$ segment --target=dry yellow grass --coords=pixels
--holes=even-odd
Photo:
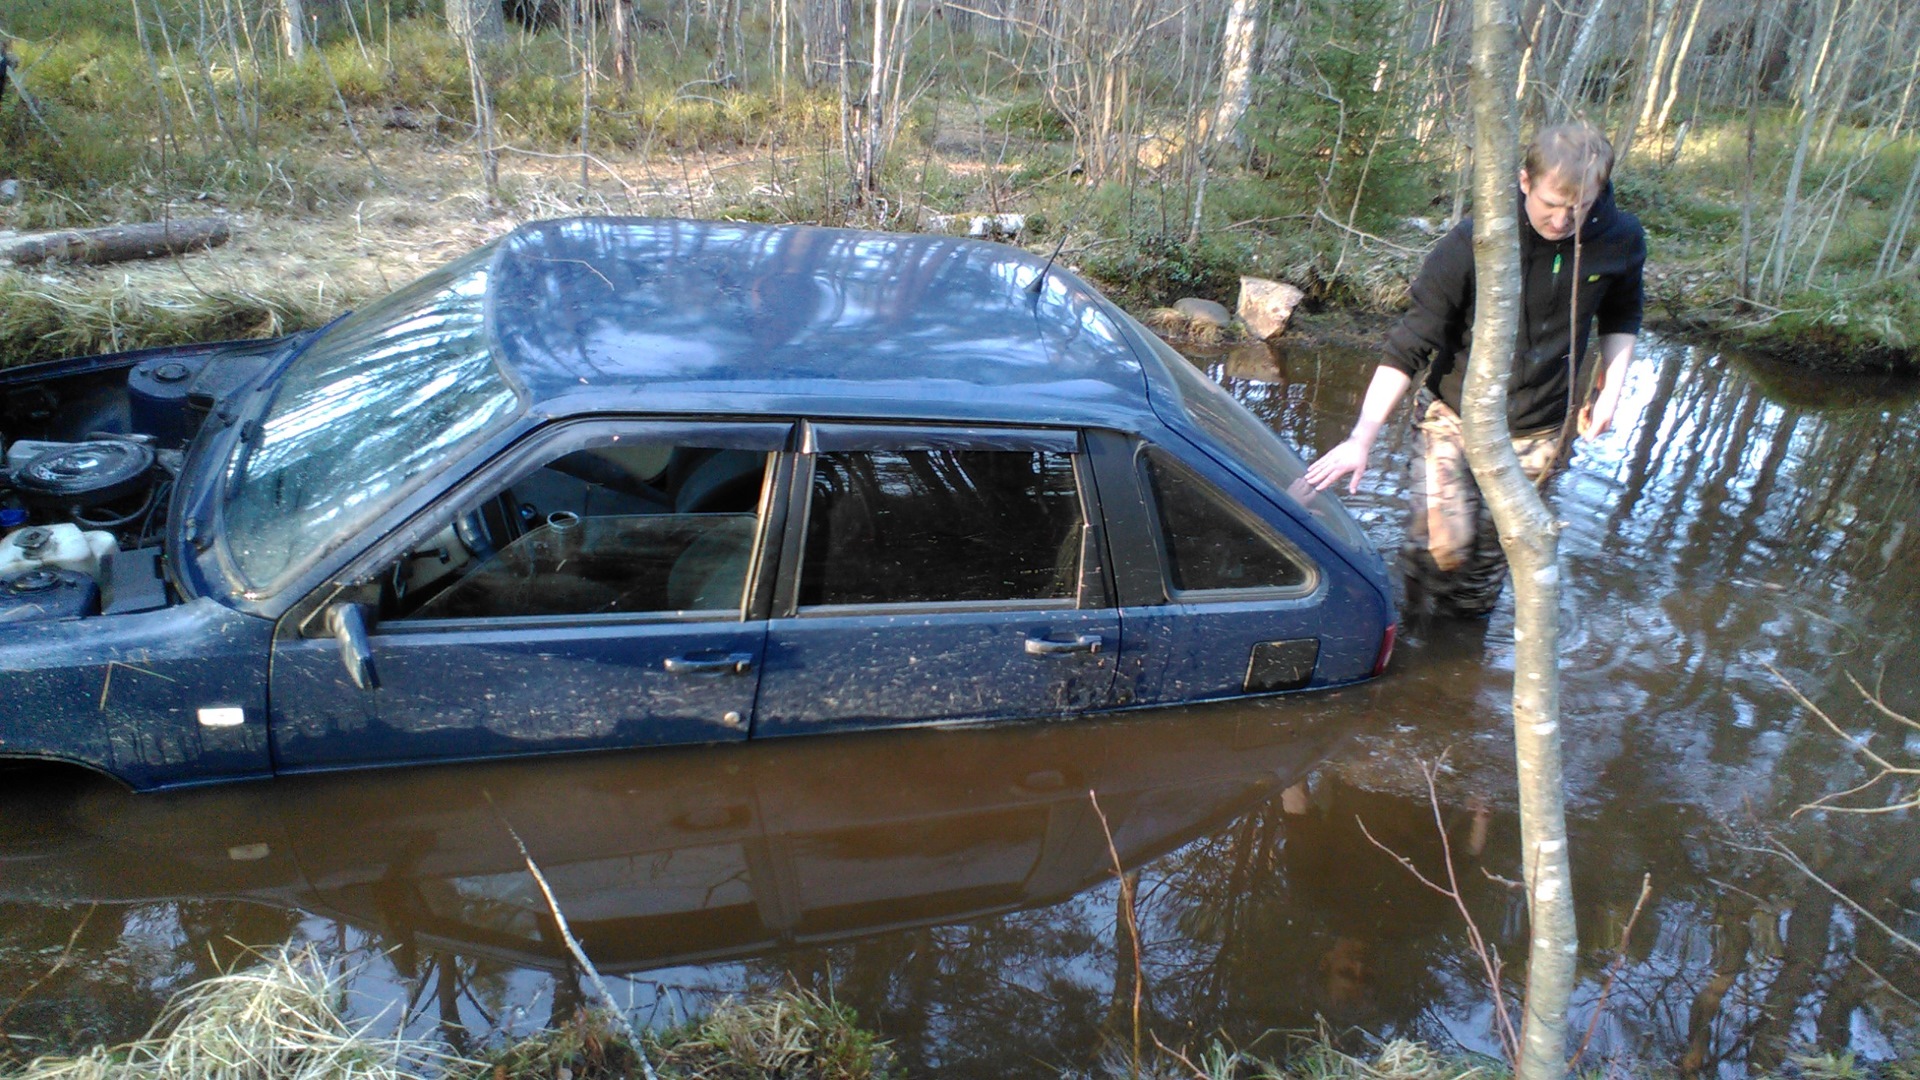
[[[118,1047],[100,1047],[80,1057],[35,1059],[8,1080],[426,1080],[457,1068],[478,1068],[478,1063],[452,1056],[439,1044],[370,1034],[370,1023],[350,1024],[337,1010],[343,992],[336,975],[307,952],[281,952],[266,956],[259,965],[198,983],[174,997],[146,1036]]]

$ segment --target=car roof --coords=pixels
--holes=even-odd
[[[1136,430],[1158,425],[1146,396],[1153,361],[1135,352],[1123,313],[1058,264],[1011,246],[944,236],[690,220],[602,217],[561,219],[526,225],[501,240],[489,270],[490,319],[497,357],[528,393],[535,418],[615,410],[680,414],[803,415],[1029,424],[1100,425]]]

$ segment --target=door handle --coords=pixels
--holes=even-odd
[[[751,670],[754,657],[749,653],[733,653],[716,657],[701,657],[687,656],[669,657],[664,660],[664,668],[668,673],[697,675],[706,674],[746,674]]]
[[[1105,644],[1101,635],[1089,633],[1077,635],[1070,640],[1055,640],[1043,637],[1028,637],[1025,642],[1025,651],[1028,655],[1041,656],[1068,654],[1092,654],[1099,653]]]

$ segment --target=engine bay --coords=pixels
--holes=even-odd
[[[22,367],[0,372],[0,624],[146,611],[166,606],[175,599],[167,580],[162,546],[172,495],[193,437],[219,404],[289,344],[286,338],[144,351]]]

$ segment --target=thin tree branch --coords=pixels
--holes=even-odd
[[[1611,963],[1599,997],[1580,1045],[1569,1063],[1569,1071],[1576,1071],[1595,1035],[1598,1025],[1606,1010],[1610,994],[1626,961],[1628,945],[1634,928],[1646,902],[1651,894],[1651,874],[1647,873],[1643,875],[1642,887],[1622,932],[1619,946]]]
[[[499,809],[489,791],[483,791],[488,803],[523,857],[526,867],[543,895],[569,953],[592,983],[621,1033],[628,1041],[640,1064],[645,1080],[657,1080],[657,1076],[646,1055],[642,1041],[602,978],[574,935],[545,876],[535,861],[521,837]]]
[[[1755,847],[1737,844],[1732,845],[1737,849],[1762,854],[1771,854],[1781,858],[1883,932],[1895,943],[1915,953],[1920,955],[1920,943],[1902,934],[1890,926],[1852,898],[1828,882],[1790,850],[1769,836],[1766,847]]]

